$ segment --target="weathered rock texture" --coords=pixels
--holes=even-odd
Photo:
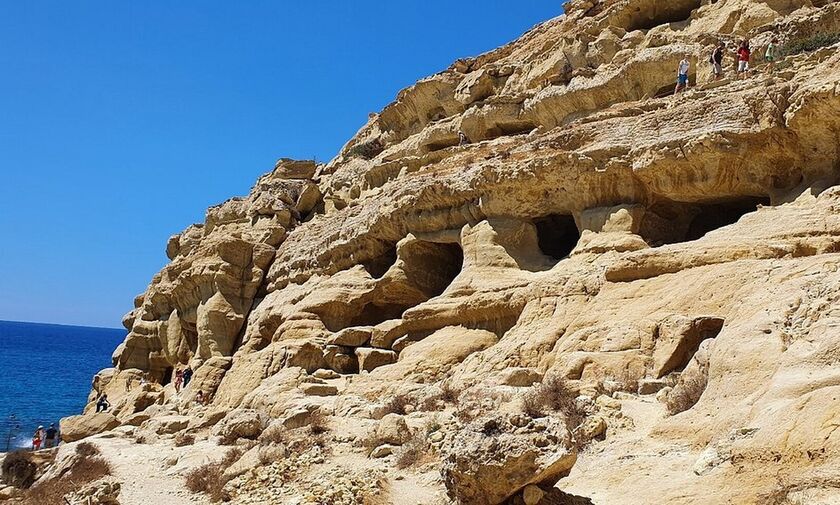
[[[567,438],[554,436],[549,447],[529,454],[515,434],[476,431],[465,423],[446,424],[463,448],[444,473],[449,499],[470,503],[499,503],[528,486],[527,501],[540,495],[532,484],[557,487],[598,504],[639,503],[765,503],[768,496],[840,502],[840,206],[840,53],[836,44],[784,56],[771,74],[761,64],[765,46],[776,36],[782,47],[840,31],[840,4],[823,0],[576,0],[566,4],[566,15],[542,23],[514,42],[475,58],[465,59],[399,93],[396,100],[370,119],[328,165],[282,159],[274,171],[260,178],[249,195],[209,209],[205,221],[172,238],[166,248],[172,262],[156,275],[124,321],[130,332],[96,387],[111,397],[121,422],[143,409],[180,402],[171,384],[173,369],[190,364],[196,373],[186,398],[198,388],[213,395],[213,409],[245,409],[259,419],[318,409],[341,419],[381,417],[382,412],[364,402],[384,403],[398,394],[415,395],[415,407],[446,385],[466,395],[491,388],[521,389],[547,375],[558,375],[584,393],[611,381],[645,384],[642,393],[662,390],[661,399],[696,396],[669,414],[650,397],[599,398],[599,408],[608,409],[606,439],[575,460]],[[735,80],[733,45],[743,37],[751,38],[757,73]],[[136,368],[165,386],[128,401],[122,379]],[[713,83],[708,57],[718,40],[729,44],[725,80]],[[677,63],[688,53],[692,61],[691,90],[672,98]],[[698,475],[692,469],[704,450],[726,444],[725,456]],[[344,375],[325,387],[310,374],[323,367]],[[486,461],[493,449],[513,444],[521,452]],[[507,369],[528,369],[521,381],[503,375]],[[533,463],[544,454],[562,454],[557,463]],[[514,409],[513,398],[492,408]],[[459,129],[472,141],[459,146]],[[199,409],[182,403],[182,415]]]

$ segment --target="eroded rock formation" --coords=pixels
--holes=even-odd
[[[328,165],[282,159],[246,196],[209,209],[204,224],[192,226],[166,244],[171,262],[152,281],[123,322],[131,332],[114,355],[114,369],[101,373],[93,394],[107,391],[122,424],[145,411],[148,419],[178,413],[193,418],[191,432],[208,434],[229,410],[256,416],[262,429],[271,417],[291,431],[316,411],[339,423],[375,424],[389,400],[409,398],[408,425],[435,455],[446,454],[442,477],[427,482],[442,501],[482,504],[509,500],[548,504],[553,492],[599,504],[640,503],[761,503],[768,495],[799,504],[840,502],[840,397],[838,307],[840,292],[840,53],[829,37],[840,32],[840,3],[815,0],[573,0],[563,16],[544,22],[507,46],[453,65],[399,93],[396,100],[371,118]],[[493,430],[453,416],[516,416],[533,381],[557,375],[577,391],[589,414],[597,415],[595,449],[578,454],[571,446],[571,418],[555,412],[539,422],[546,445],[530,448],[534,427],[519,429],[505,420]],[[717,42],[751,38],[757,72],[739,81],[728,53],[726,79],[713,83],[708,57]],[[824,46],[786,53],[771,74],[758,63],[773,36],[789,49],[823,36]],[[688,53],[692,61],[690,90],[672,98],[677,64]],[[188,364],[196,371],[192,385],[176,396],[172,371]],[[141,393],[125,386],[126,379],[145,371],[159,384]],[[332,437],[335,453],[359,451],[345,436]],[[208,408],[191,402],[199,389],[213,398]],[[434,418],[440,426],[424,432],[422,424]],[[472,141],[460,146],[459,130]]]

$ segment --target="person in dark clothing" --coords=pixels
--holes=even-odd
[[[96,413],[103,412],[110,408],[110,403],[108,402],[107,395],[103,393],[97,401],[96,406]]]
[[[45,445],[44,443],[45,448],[50,448],[55,446],[56,439],[58,430],[57,430],[52,422],[45,432]]]
[[[187,387],[191,379],[193,374],[193,369],[192,371],[191,367],[187,366],[188,367],[184,369],[183,374],[183,388]]]
[[[722,65],[725,52],[725,45],[722,41],[714,50],[711,56],[710,61],[712,63],[713,67],[714,80],[716,81],[721,79],[723,75],[723,67]]]

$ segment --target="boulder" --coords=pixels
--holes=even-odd
[[[352,374],[359,372],[359,360],[350,347],[327,345],[323,354],[323,358],[328,367],[340,374]]]
[[[65,442],[73,442],[114,428],[120,425],[120,423],[115,416],[107,412],[72,416],[62,418],[60,422],[60,430],[61,440]]]
[[[228,438],[239,438],[256,439],[262,432],[267,424],[267,417],[259,411],[248,409],[236,409],[229,412],[213,429],[213,434]]]
[[[391,413],[384,416],[378,423],[375,429],[375,434],[378,440],[388,444],[397,445],[401,445],[411,438],[411,433],[405,421],[404,416],[395,413]]]
[[[443,462],[441,472],[450,498],[462,504],[500,504],[530,484],[552,487],[559,478],[568,473],[576,462],[577,454],[571,442],[571,435],[563,422],[554,416],[538,419],[531,428],[518,427],[511,423],[510,415],[492,413],[461,427],[455,434],[451,443],[442,447]]]
[[[283,179],[301,179],[305,180],[314,178],[317,167],[316,161],[310,160],[294,160],[286,158],[282,158],[276,162],[273,174],[275,177]]]
[[[504,385],[516,387],[530,387],[535,383],[542,382],[542,375],[533,368],[514,367],[506,370],[498,374],[497,381],[498,385]]]
[[[358,359],[360,370],[371,371],[381,366],[392,364],[397,362],[398,356],[394,351],[374,348],[357,348],[354,353]]]
[[[157,416],[150,419],[141,424],[140,429],[146,431],[154,433],[158,435],[163,435],[176,433],[187,428],[191,420],[189,416],[175,415],[167,415],[163,416]]]
[[[327,344],[332,345],[352,347],[360,347],[368,344],[374,331],[373,327],[351,327],[344,329],[327,339]]]
[[[303,383],[300,387],[304,394],[311,396],[335,396],[338,392],[338,388],[334,385],[314,383]]]

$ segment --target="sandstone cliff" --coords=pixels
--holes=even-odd
[[[840,52],[840,3],[823,0],[573,0],[563,16],[542,23],[512,43],[417,82],[369,120],[328,165],[282,159],[248,194],[209,209],[205,221],[172,238],[165,249],[171,261],[152,281],[123,322],[131,332],[114,354],[114,368],[99,373],[91,399],[106,391],[114,405],[99,430],[122,424],[151,444],[164,444],[179,431],[248,448],[225,492],[233,501],[351,503],[365,500],[352,483],[380,480],[379,499],[392,503],[670,503],[840,503],[840,186]],[[743,37],[752,40],[754,73],[736,80],[732,51]],[[728,44],[724,80],[713,82],[708,56],[719,40]],[[672,97],[678,63],[687,54],[692,60],[689,91]],[[763,64],[764,48],[777,37],[784,54],[771,73]],[[172,373],[189,364],[196,374],[188,387],[176,395]],[[314,423],[325,423],[318,447],[298,444]],[[290,460],[299,473],[277,485],[251,485],[290,472]],[[351,482],[341,497],[317,482]],[[194,401],[198,390],[213,397],[207,407]],[[132,387],[144,372],[157,384]]]

